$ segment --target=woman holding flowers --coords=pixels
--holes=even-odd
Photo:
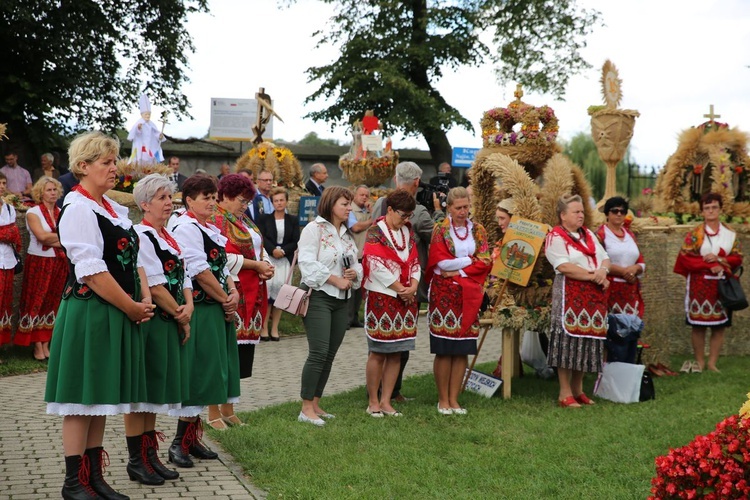
[[[429,303],[430,351],[435,355],[434,374],[438,392],[438,412],[443,415],[466,414],[467,410],[459,405],[458,398],[468,362],[468,355],[477,353],[477,340],[479,331],[479,311],[483,298],[484,281],[492,268],[486,230],[481,224],[472,222],[469,218],[469,196],[465,188],[457,187],[450,190],[446,198],[448,217],[440,224],[435,227],[430,245],[426,278],[430,283]]]
[[[416,294],[421,274],[415,237],[409,221],[416,206],[416,199],[405,190],[399,189],[389,194],[385,200],[386,214],[378,219],[368,230],[363,250],[364,286],[367,291],[365,306],[365,330],[368,341],[368,358],[366,366],[366,380],[369,399],[368,414],[374,417],[402,415],[391,406],[391,398],[401,365],[401,352],[415,349],[415,344],[418,307]],[[382,383],[381,397],[378,401],[378,390]]]
[[[699,200],[704,222],[689,231],[685,238],[674,267],[674,272],[687,277],[687,287],[685,301],[686,322],[692,327],[691,332],[695,361],[684,364],[680,371],[699,373],[706,367],[712,371],[719,371],[716,366],[723,343],[725,328],[731,326],[732,312],[724,308],[719,300],[718,283],[725,273],[733,273],[742,263],[743,257],[735,233],[719,221],[724,200],[718,193],[707,193]],[[708,364],[705,359],[705,339],[707,328],[711,328]]]

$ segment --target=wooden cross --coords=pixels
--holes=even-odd
[[[516,97],[516,99],[520,101],[521,98],[524,94],[522,89],[522,85],[519,83],[518,85],[517,83],[516,89],[514,93],[514,97]]]
[[[709,114],[704,114],[703,117],[708,118],[709,118],[710,122],[714,122],[715,117],[716,118],[720,118],[721,116],[722,115],[714,114],[714,106],[712,103],[710,106],[710,110]]]

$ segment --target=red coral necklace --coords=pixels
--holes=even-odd
[[[400,246],[396,241],[395,237],[387,221],[386,220],[385,224],[389,234],[391,240],[394,246],[397,251],[401,251],[405,250],[406,246],[406,238],[401,227],[398,231],[402,238],[402,243]]]
[[[106,199],[102,197],[101,203],[97,202],[91,194],[84,188],[79,184],[72,188],[73,191],[76,191],[86,198],[101,206],[114,218],[118,218],[118,216],[111,205]]]
[[[457,226],[456,227],[454,223],[452,218],[451,220],[451,225],[453,228],[455,234],[459,240],[464,241],[468,238],[469,234],[469,230],[468,225],[464,226],[465,231],[464,237],[459,234]]]
[[[180,254],[180,249],[178,244],[174,238],[167,232],[166,228],[162,226],[160,231],[156,231],[171,247],[177,251],[178,255]],[[155,229],[153,225],[144,218],[141,222],[142,224]]]

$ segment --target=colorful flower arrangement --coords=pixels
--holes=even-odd
[[[651,495],[648,500],[667,499],[745,499],[750,497],[750,484],[747,471],[750,464],[750,398],[740,410],[739,415],[733,415],[718,424],[714,431],[704,436],[698,436],[686,446],[670,450],[668,454],[655,458],[656,474],[652,481]]]
[[[494,108],[484,113],[481,123],[482,135],[484,147],[498,146],[521,145],[526,143],[547,144],[554,144],[556,140],[559,129],[558,121],[553,110],[548,106],[535,107],[519,101],[514,101],[506,108]],[[512,127],[521,122],[521,127],[519,131],[514,131]]]
[[[147,175],[154,173],[165,175],[170,175],[173,171],[169,166],[159,163],[147,164],[135,163],[129,163],[126,159],[122,159],[117,162],[116,183],[113,190],[128,193],[132,193],[135,186],[139,180]]]

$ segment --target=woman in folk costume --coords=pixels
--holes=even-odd
[[[479,310],[482,302],[485,280],[491,269],[491,262],[486,230],[482,225],[473,222],[468,218],[469,208],[469,197],[465,188],[458,187],[450,190],[447,197],[447,209],[449,216],[440,224],[435,227],[429,249],[428,267],[425,279],[430,282],[429,303],[430,351],[435,354],[434,374],[438,392],[438,412],[444,415],[468,413],[458,402],[458,396],[468,363],[468,355],[477,353],[477,340],[479,331]]]
[[[66,499],[97,498],[127,499],[107,485],[101,472],[109,459],[102,446],[107,415],[126,414],[135,411],[147,400],[147,381],[144,357],[144,338],[139,325],[153,317],[154,309],[144,270],[138,263],[138,237],[128,216],[128,209],[112,201],[103,194],[114,187],[119,141],[100,132],[89,132],[74,139],[69,147],[70,170],[81,182],[66,196],[58,224],[58,233],[70,265],[70,270],[52,336],[46,386],[47,413],[63,416],[62,435],[66,472],[62,495]]]
[[[18,261],[13,250],[20,252],[22,243],[19,229],[16,224],[16,210],[9,204],[4,202],[2,197],[6,192],[7,179],[5,175],[0,172],[0,345],[11,343],[13,307],[12,309],[13,293],[14,269]]]
[[[416,206],[416,199],[405,190],[399,189],[388,195],[385,202],[387,212],[368,229],[363,251],[364,286],[367,291],[365,306],[365,331],[367,336],[369,353],[366,368],[366,381],[369,399],[367,413],[374,417],[401,416],[391,405],[391,398],[401,365],[401,351],[414,350],[417,331],[418,304],[416,294],[421,273],[415,236],[408,221]],[[378,400],[378,390],[382,385],[381,396]]]
[[[192,282],[194,310],[190,323],[190,341],[185,345],[181,356],[182,376],[188,377],[189,395],[182,402],[182,409],[169,414],[179,417],[176,434],[168,451],[169,461],[180,467],[194,467],[191,456],[203,459],[218,459],[218,454],[209,449],[201,442],[202,424],[199,415],[204,406],[238,402],[240,393],[239,362],[235,317],[240,297],[227,268],[226,244],[227,240],[209,220],[215,213],[217,188],[214,179],[206,175],[195,174],[184,182],[182,194],[187,210],[174,221],[173,234],[184,256],[187,272]]]
[[[181,373],[181,354],[184,346],[190,337],[190,320],[193,312],[192,285],[185,273],[185,267],[180,247],[165,225],[172,212],[173,183],[167,177],[157,174],[150,174],[139,181],[133,191],[134,199],[143,212],[143,220],[134,227],[140,238],[139,259],[143,264],[152,298],[157,307],[155,317],[142,327],[145,345],[145,356],[149,406],[139,413],[131,414],[125,418],[126,439],[132,455],[127,467],[131,478],[145,484],[163,484],[165,479],[173,480],[179,478],[179,473],[164,466],[157,453],[159,448],[158,440],[163,440],[163,433],[155,431],[156,414],[178,409],[187,394],[188,386]]]
[[[645,261],[638,247],[634,234],[630,231],[625,222],[629,207],[628,201],[621,197],[617,196],[607,199],[603,208],[606,219],[606,223],[600,226],[596,232],[597,237],[606,251],[611,261],[610,270],[610,282],[608,304],[609,312],[615,314],[630,314],[643,318],[644,304],[641,293],[640,277],[645,271]]]
[[[255,194],[255,189],[251,181],[241,174],[226,174],[218,182],[218,203],[216,212],[209,220],[226,238],[227,266],[239,294],[237,337],[240,373],[240,379],[248,378],[252,375],[255,347],[259,342],[265,321],[268,307],[266,281],[274,275],[274,268],[267,262],[263,260],[263,241],[260,231],[248,216],[244,213],[249,201]],[[226,429],[228,425],[244,425],[234,412],[234,405],[230,403],[220,405],[209,405],[208,410],[208,424],[215,429],[220,430]]]
[[[583,378],[585,372],[600,372],[603,364],[604,341],[607,333],[607,290],[609,286],[608,274],[610,262],[607,254],[592,231],[584,227],[584,210],[581,196],[563,196],[557,203],[557,212],[560,223],[548,234],[545,243],[545,254],[556,273],[553,285],[549,344],[547,358],[549,366],[557,367],[559,384],[558,404],[562,407],[575,408],[595,403],[583,393]]]
[[[49,344],[67,275],[67,260],[60,244],[56,228],[60,209],[55,205],[62,193],[62,184],[52,177],[43,176],[32,187],[32,197],[38,204],[26,212],[26,224],[30,239],[27,253],[20,304],[18,329],[14,337],[14,344],[27,346],[34,342],[33,356],[39,361],[49,357]]]
[[[730,273],[741,265],[743,259],[736,234],[720,222],[720,218],[723,201],[718,193],[708,193],[702,197],[700,204],[704,222],[689,231],[685,238],[674,267],[674,272],[687,277],[687,287],[685,301],[686,321],[692,328],[692,342],[695,358],[693,362],[686,361],[680,371],[701,372],[705,367],[713,371],[719,371],[716,366],[723,342],[725,328],[731,326],[731,311],[725,310],[719,301],[718,280],[726,273]],[[705,362],[705,339],[706,331],[710,326],[711,332],[708,363]]]
[[[141,94],[139,101],[139,106],[141,117],[132,127],[128,136],[128,140],[132,141],[132,148],[129,163],[134,163],[146,164],[159,163],[164,161],[164,157],[162,152],[161,143],[165,141],[165,137],[151,120],[151,104],[146,94]]]

